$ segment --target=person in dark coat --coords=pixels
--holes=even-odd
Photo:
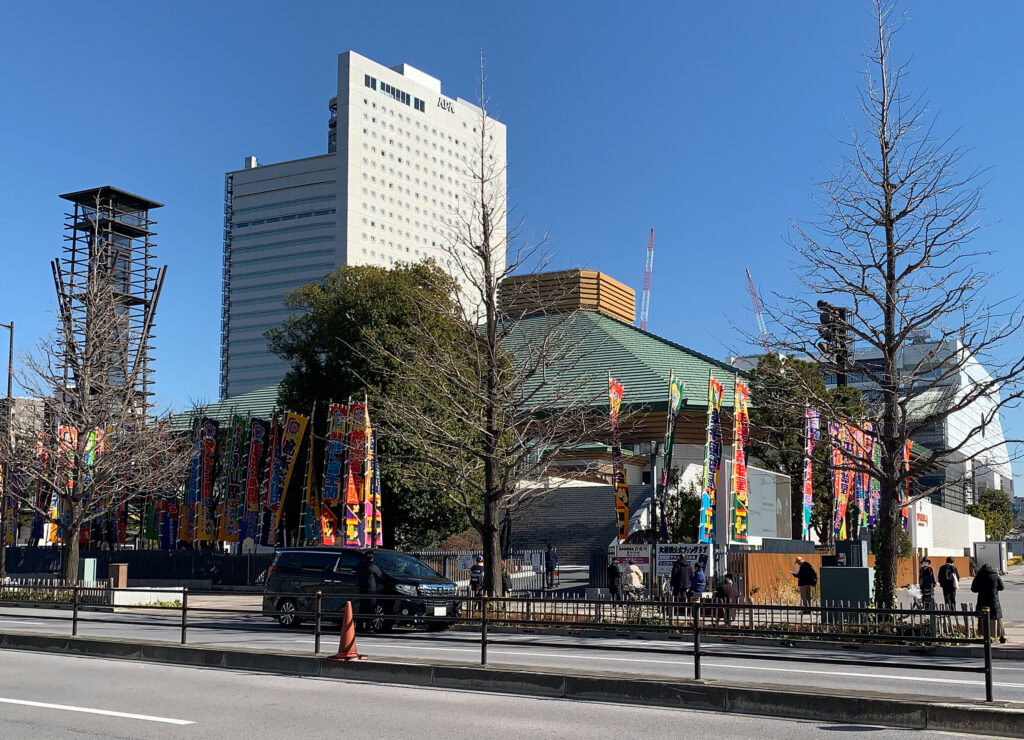
[[[937,581],[934,570],[930,563],[930,559],[926,557],[921,561],[918,583],[921,590],[921,598],[922,604],[925,609],[934,609],[935,605],[934,600],[934,591]]]
[[[714,600],[719,603],[727,604],[736,604],[739,600],[739,593],[731,577],[727,575],[723,580],[723,582],[718,586],[714,595]],[[723,608],[718,610],[716,617],[716,624],[718,619],[724,619],[726,626],[730,626],[735,616],[735,609],[727,608]]]
[[[673,564],[670,579],[670,585],[673,598],[676,602],[685,600],[688,587],[693,575],[693,571],[692,566],[681,553]]]
[[[357,564],[356,573],[359,594],[364,595],[377,594],[384,577],[383,572],[374,562],[374,555],[372,551],[365,551],[362,560]],[[377,603],[377,598],[360,598],[358,614],[365,620],[372,619],[376,613]]]
[[[979,569],[977,574],[972,582],[971,591],[978,594],[976,608],[976,613],[980,618],[983,608],[988,607],[990,611],[989,616],[994,628],[992,632],[994,637],[998,635],[999,643],[1006,643],[1005,630],[1003,624],[1003,616],[998,592],[1004,590],[1004,585],[999,575],[993,570],[989,564],[985,563]]]
[[[952,557],[947,557],[945,564],[939,569],[938,578],[938,582],[943,592],[944,602],[948,608],[956,610],[956,604],[957,592],[959,585],[960,575]]]
[[[811,605],[811,593],[813,588],[817,585],[818,579],[817,574],[812,565],[801,557],[796,557],[795,564],[798,569],[791,574],[797,578],[797,583],[800,592],[801,606],[805,609],[804,613],[809,613],[809,608]]]
[[[545,554],[546,585],[548,589],[554,589],[555,576],[558,569],[558,554],[556,549],[553,544],[548,544]]]
[[[613,558],[607,569],[607,578],[609,591],[613,600],[621,600],[622,596],[622,574],[619,566],[619,562],[617,558]]]

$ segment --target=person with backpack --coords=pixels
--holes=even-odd
[[[938,575],[938,582],[943,592],[944,602],[949,609],[956,610],[956,601],[960,578],[958,570],[955,565],[953,557],[947,557],[945,564],[940,569]]]
[[[476,597],[480,595],[483,587],[484,577],[484,558],[479,554],[475,559],[475,563],[471,568],[469,582],[472,596]]]
[[[790,573],[796,578],[800,594],[801,605],[804,609],[803,613],[810,614],[811,598],[812,589],[818,584],[818,577],[816,572],[812,565],[801,557],[797,557],[794,562],[797,570]]]
[[[926,557],[922,559],[919,573],[918,584],[921,590],[921,600],[923,608],[929,610],[934,609],[934,590],[937,582],[934,571],[930,564],[930,559]]]

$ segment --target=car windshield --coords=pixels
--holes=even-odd
[[[398,553],[376,552],[374,562],[386,573],[394,577],[427,578],[434,579],[439,578],[439,574],[414,557]]]

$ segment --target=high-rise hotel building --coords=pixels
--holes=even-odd
[[[474,205],[467,198],[467,164],[480,153],[480,108],[472,102],[443,95],[440,81],[406,64],[388,68],[350,51],[338,56],[338,95],[331,99],[327,154],[274,164],[259,164],[254,156],[246,158],[244,169],[226,173],[220,379],[220,396],[227,398],[278,383],[288,369],[286,363],[268,352],[264,333],[281,325],[291,312],[282,305],[286,292],[320,279],[339,265],[392,265],[431,257],[446,265],[455,217],[467,215]],[[494,171],[504,177],[506,154],[506,126],[488,118],[485,151]],[[504,220],[496,228],[504,233]],[[505,193],[503,181],[496,190]]]

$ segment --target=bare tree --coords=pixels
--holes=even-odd
[[[964,172],[965,150],[938,136],[924,101],[908,92],[907,65],[893,62],[894,8],[887,0],[875,0],[872,8],[878,36],[869,54],[865,86],[859,98],[864,120],[863,131],[853,130],[842,163],[821,186],[821,221],[795,227],[794,247],[799,257],[797,273],[805,292],[777,302],[771,311],[774,324],[779,328],[778,349],[818,360],[832,374],[854,373],[864,390],[867,418],[849,420],[870,433],[881,451],[881,462],[844,450],[844,466],[869,473],[881,483],[880,511],[874,536],[881,539],[876,567],[876,599],[880,606],[892,606],[895,599],[902,485],[967,456],[981,463],[1003,454],[1003,439],[985,438],[986,427],[998,421],[1000,410],[1020,399],[1024,357],[1004,357],[1004,346],[1022,324],[1018,307],[989,299],[986,290],[988,276],[978,266],[989,254],[967,246],[978,230],[977,216],[980,200],[977,171]],[[955,416],[970,417],[958,440],[904,463],[905,445]],[[824,396],[816,399],[824,414],[842,418]],[[826,343],[816,343],[822,309],[826,315]],[[934,492],[926,488],[913,493],[919,498]]]
[[[445,240],[443,260],[460,285],[454,337],[424,331],[425,341],[401,354],[380,346],[406,386],[416,389],[416,401],[406,397],[380,399],[378,417],[386,432],[412,447],[426,464],[417,467],[417,474],[461,505],[483,541],[486,568],[484,587],[489,594],[502,593],[500,531],[503,517],[558,486],[558,479],[548,476],[550,463],[569,448],[605,437],[609,429],[607,405],[606,383],[578,372],[589,324],[560,304],[568,288],[566,274],[524,275],[502,287],[506,280],[525,267],[539,268],[544,266],[543,242],[524,239],[521,224],[507,228],[505,165],[495,154],[495,124],[489,116],[484,69],[481,62],[478,118],[471,155],[465,159],[461,177],[463,192],[440,229]],[[445,414],[422,413],[422,403],[446,410]]]
[[[153,494],[176,490],[185,473],[188,451],[181,439],[170,434],[169,425],[148,416],[148,401],[138,375],[143,369],[137,358],[139,346],[148,349],[150,322],[145,329],[147,336],[134,337],[124,307],[125,296],[118,288],[115,250],[102,239],[95,239],[90,251],[87,277],[74,296],[61,296],[60,320],[54,338],[41,343],[36,354],[26,360],[21,386],[30,394],[43,400],[42,424],[38,434],[22,434],[0,464],[10,465],[19,484],[14,491],[20,507],[28,507],[45,521],[55,525],[66,549],[62,576],[67,582],[77,581],[80,531],[96,518],[111,516]],[[76,301],[76,311],[67,310],[68,300]]]

